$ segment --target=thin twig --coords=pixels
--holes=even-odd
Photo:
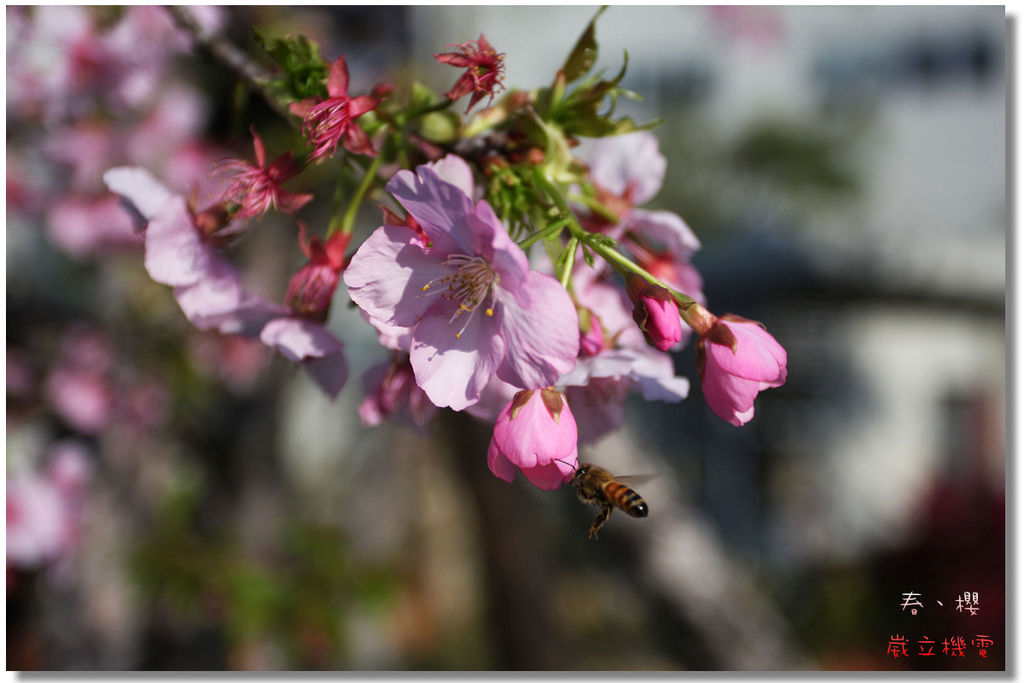
[[[294,127],[298,127],[297,118],[270,92],[268,85],[274,75],[249,58],[243,51],[221,36],[207,32],[196,20],[187,7],[179,6],[167,6],[168,10],[180,26],[191,34],[199,45],[209,50],[213,57],[232,70],[252,89],[258,91],[272,108]]]

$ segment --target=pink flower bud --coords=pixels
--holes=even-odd
[[[571,477],[578,465],[577,441],[578,437],[576,422],[563,394],[551,388],[536,390],[519,391],[498,415],[488,453],[489,469],[498,477],[512,483],[517,467],[538,489],[553,490],[559,488]]]
[[[706,402],[716,415],[738,427],[752,419],[754,412],[754,400],[760,390],[783,385],[787,375],[787,352],[760,323],[729,314],[716,319],[699,338],[696,347],[696,360]]]
[[[682,328],[679,311],[674,298],[670,292],[663,287],[649,283],[638,276],[632,275],[627,278],[627,291],[634,303],[633,318],[643,332],[648,342],[661,351],[667,351],[682,340]]]

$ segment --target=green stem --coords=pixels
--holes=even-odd
[[[650,283],[664,288],[670,292],[680,306],[685,308],[695,303],[694,299],[676,290],[653,275],[620,252],[606,241],[610,239],[603,235],[585,230],[578,222],[560,191],[539,169],[535,174],[535,178],[539,185],[562,212],[562,220],[568,220],[568,227],[573,236],[581,243],[589,247],[621,273],[630,272],[640,276]]]
[[[383,157],[377,154],[366,171],[359,185],[350,200],[344,213],[339,217],[335,214],[328,226],[326,237],[329,238],[337,232],[352,233],[356,214],[367,192],[375,179]]]
[[[452,100],[445,98],[439,102],[421,107],[421,108],[405,112],[403,116],[403,123],[413,120],[420,116],[437,111],[443,110],[449,107],[453,104]]]
[[[620,219],[617,215],[602,203],[591,197],[577,194],[570,197],[570,200],[583,204],[592,211],[596,213],[603,219],[611,223],[618,223]]]
[[[197,43],[208,50],[214,58],[234,71],[250,88],[259,92],[270,106],[287,121],[292,128],[299,130],[302,121],[289,110],[288,106],[275,95],[269,87],[273,74],[262,67],[236,46],[224,37],[206,32],[196,20],[188,8],[179,6],[169,6],[168,9],[177,24],[194,37]]]
[[[555,222],[528,236],[517,242],[518,246],[524,250],[533,244],[543,239],[547,239],[560,233],[566,226],[569,223],[564,219]]]
[[[579,243],[579,238],[575,235],[570,238],[565,251],[563,253],[563,261],[561,265],[561,272],[559,277],[559,281],[564,288],[568,289],[572,271],[575,264],[576,254]]]

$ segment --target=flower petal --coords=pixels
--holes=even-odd
[[[705,400],[710,409],[719,417],[736,426],[742,426],[754,416],[754,402],[759,390],[757,382],[741,378],[724,371],[709,359],[701,382]]]
[[[185,286],[193,284],[203,278],[216,255],[210,247],[204,244],[182,197],[174,196],[166,201],[150,221],[146,231],[144,264],[147,270],[154,281],[173,286]]]
[[[414,325],[437,298],[425,295],[424,287],[433,280],[444,276],[448,271],[441,260],[412,243],[415,233],[405,227],[384,225],[380,227],[366,239],[353,256],[343,276],[351,298],[370,318],[394,325],[408,327]]]
[[[473,198],[474,190],[474,179],[471,168],[462,158],[454,154],[448,154],[440,160],[426,164],[430,168],[444,181],[454,185],[463,191],[468,197]]]
[[[333,402],[346,382],[348,375],[348,365],[343,352],[339,350],[317,358],[308,359],[302,364],[310,377]]]
[[[590,160],[591,177],[596,184],[618,196],[629,194],[628,198],[634,204],[641,204],[652,198],[662,186],[667,164],[665,157],[659,151],[657,138],[651,133],[642,131],[628,134],[603,138],[592,147],[587,156]]]
[[[569,372],[574,367],[579,349],[579,333],[577,312],[565,289],[552,277],[530,270],[524,285],[515,296],[503,289],[499,290],[499,303],[496,307],[496,316],[500,318],[501,332],[507,348],[505,357],[498,370],[498,378],[521,388],[537,388],[552,385],[560,375]]]
[[[430,239],[432,248],[444,254],[457,253],[476,254],[474,236],[467,217],[476,214],[471,198],[458,187],[444,181],[430,168],[419,166],[415,172],[404,170],[398,171],[387,183],[386,188],[418,222]]]
[[[494,475],[510,483],[514,481],[517,468],[501,453],[492,436],[492,440],[489,446],[487,456],[489,468]]]
[[[713,363],[718,365],[725,371],[736,376],[769,384],[769,386],[778,386],[785,382],[787,355],[785,349],[763,328],[755,322],[737,322],[721,320],[732,331],[736,338],[736,351],[722,344],[710,343],[706,345],[709,365]]]
[[[572,456],[553,461],[548,464],[522,469],[524,476],[535,486],[543,490],[556,490],[567,483],[578,465],[578,456],[574,452]]]
[[[348,97],[349,74],[344,55],[341,55],[333,62],[328,75],[327,88],[329,97],[333,98],[344,97]]]
[[[419,385],[435,405],[459,411],[476,402],[505,353],[506,345],[499,332],[495,318],[475,314],[460,336],[456,338],[457,324],[450,321],[452,308],[449,302],[438,301],[414,328],[410,351],[410,359]]]
[[[131,202],[135,208],[147,221],[155,217],[165,202],[173,196],[171,191],[167,188],[146,169],[138,167],[118,167],[107,170],[103,175],[104,182],[111,191],[121,195]]]
[[[653,242],[655,247],[670,252],[676,260],[685,260],[702,247],[698,238],[680,216],[672,212],[663,210],[653,211],[634,209],[627,214],[623,223],[626,230],[632,231]]]
[[[341,343],[327,330],[321,325],[310,320],[293,317],[281,317],[266,323],[259,337],[263,343],[276,349],[288,359],[295,362],[312,358],[321,358],[339,352],[342,348]]]

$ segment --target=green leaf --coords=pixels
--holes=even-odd
[[[591,20],[573,48],[561,69],[565,77],[566,82],[572,82],[589,72],[598,57],[598,47],[595,37],[595,22],[608,7],[603,5]]]
[[[254,26],[253,34],[257,42],[282,69],[283,73],[272,80],[271,84],[285,100],[295,101],[310,97],[327,97],[326,83],[329,68],[320,55],[319,46],[304,36],[277,38],[267,38]]]

